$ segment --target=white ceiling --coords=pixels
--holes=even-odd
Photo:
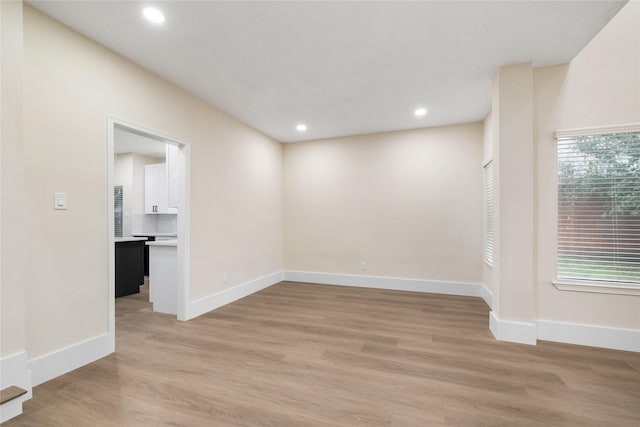
[[[114,154],[134,153],[154,157],[160,157],[164,158],[166,154],[166,143],[160,139],[155,139],[145,134],[123,127],[117,125],[115,127],[114,138]]]
[[[476,121],[483,119],[489,110],[492,74],[501,65],[530,61],[537,67],[569,62],[620,9],[626,1],[587,1],[368,2],[183,2],[177,1],[125,2],[29,1],[33,6],[278,140],[285,142]],[[157,6],[166,16],[165,24],[155,25],[143,20],[142,8],[151,5]],[[416,118],[412,112],[422,105],[430,111],[425,117]],[[307,123],[308,129],[304,134],[294,130],[298,122]]]

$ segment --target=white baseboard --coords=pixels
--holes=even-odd
[[[284,280],[299,282],[373,288],[406,291],[445,294],[463,296],[468,296],[481,297],[483,285],[476,283],[467,283],[438,281],[377,276],[372,276],[296,271],[284,271]]]
[[[220,307],[235,301],[273,285],[283,281],[283,272],[279,271],[274,273],[261,277],[199,299],[191,302],[189,307],[187,321]]]
[[[29,361],[29,367],[32,373],[33,386],[36,386],[80,367],[104,357],[113,352],[110,335],[106,333],[104,334],[41,356],[35,358]]]
[[[23,410],[22,408],[22,404],[26,399],[23,400],[24,395],[15,399],[0,405],[0,423],[3,423],[17,416],[22,414]]]
[[[489,307],[491,310],[493,307],[493,295],[491,291],[486,285],[482,284],[481,287],[481,296],[485,302]]]
[[[491,331],[497,340],[513,342],[525,344],[535,345],[537,340],[536,323],[530,323],[510,321],[500,320],[497,316],[494,311],[491,311],[489,325]]]
[[[596,326],[590,325],[561,322],[537,320],[538,332],[538,339],[543,340],[598,347],[629,351],[640,352],[640,330],[626,329]]]
[[[31,372],[28,366],[28,357],[26,351],[22,351],[7,357],[0,359],[0,390],[10,386],[16,386],[21,388],[27,390],[26,394],[15,399],[0,406],[0,423],[4,422],[22,413],[22,403],[32,397],[32,383]]]

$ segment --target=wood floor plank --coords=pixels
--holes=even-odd
[[[25,403],[23,415],[7,422],[7,426],[300,426],[492,426],[581,426],[640,426],[640,356],[636,353],[545,342],[532,346],[495,341],[488,329],[488,307],[480,298],[283,282],[188,322],[151,311],[147,292],[116,300],[116,353],[34,388],[34,398]]]

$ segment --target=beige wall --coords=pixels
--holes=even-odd
[[[482,266],[482,163],[494,149],[482,145],[483,138],[494,143],[498,118],[492,118],[490,132],[479,123],[289,144],[282,148],[280,144],[25,5],[24,136],[26,183],[23,189],[29,200],[25,227],[18,227],[22,217],[14,207],[23,204],[19,170],[22,166],[19,126],[13,128],[6,110],[20,114],[20,96],[5,93],[6,79],[20,78],[13,68],[21,63],[5,61],[20,39],[6,36],[6,3],[2,1],[2,352],[24,348],[25,333],[18,327],[7,333],[4,326],[26,317],[29,356],[33,358],[103,333],[107,331],[107,184],[106,119],[109,114],[191,143],[191,296],[193,300],[282,269],[284,235],[284,267],[289,270],[357,274],[480,283],[488,277]],[[533,75],[536,200],[535,272],[536,318],[626,328],[640,328],[640,298],[558,291],[550,284],[555,274],[555,146],[554,129],[640,122],[639,2],[630,2],[570,65],[535,70]],[[52,210],[52,192],[61,190],[70,194],[68,211]],[[27,260],[26,313],[21,307],[20,260]],[[222,272],[229,273],[229,283],[222,284]],[[368,262],[367,271],[360,271],[360,261]]]
[[[554,137],[555,130],[575,128],[635,123],[640,122],[640,2],[630,1],[612,20],[585,48],[568,66],[557,66],[537,69],[534,74],[535,96],[535,126],[538,164],[537,169],[538,224],[537,297],[539,319],[570,322],[624,328],[640,329],[640,297],[586,293],[557,290],[551,283],[555,276],[556,218],[556,147]]]
[[[191,143],[191,199],[190,288],[192,300],[282,269],[282,152],[281,145],[220,111],[25,5],[24,24],[25,47],[24,97],[25,117],[24,137],[26,152],[29,200],[27,224],[32,234],[29,262],[27,328],[29,357],[33,358],[107,332],[108,227],[107,184],[107,114],[112,115]],[[51,204],[53,191],[66,191],[69,196],[69,210],[53,211]],[[223,285],[221,272],[229,272],[229,282]]]
[[[496,132],[495,128],[496,122],[494,119],[491,109],[483,122],[483,155],[482,160],[483,164],[493,159],[494,136]]]
[[[23,64],[22,31],[22,3],[17,1],[1,1],[0,6],[0,79],[1,116],[0,131],[0,181],[1,185],[0,226],[1,241],[0,294],[1,313],[0,320],[0,359],[26,349],[25,326],[24,268],[26,256],[26,243],[28,239],[24,229],[24,183],[22,172],[23,164],[22,107],[22,68]],[[53,204],[52,195],[48,201]]]
[[[286,270],[370,275],[461,282],[482,283],[482,122],[451,126],[349,137],[284,145],[285,221],[285,266]],[[360,271],[360,261],[367,261],[367,271]]]
[[[493,135],[494,185],[497,196],[495,201],[496,257],[494,263],[492,288],[496,291],[493,297],[493,310],[501,320],[529,322],[535,317],[533,303],[534,295],[534,170],[533,119],[533,74],[531,62],[500,67],[496,73],[492,106],[492,112],[496,121]]]

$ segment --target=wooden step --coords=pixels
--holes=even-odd
[[[27,391],[19,387],[15,386],[10,386],[0,391],[0,404],[3,404],[23,395],[27,393]]]

